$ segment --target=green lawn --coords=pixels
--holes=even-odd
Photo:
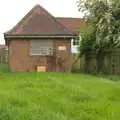
[[[48,73],[15,73],[1,72],[0,75],[0,120],[120,120],[120,84],[119,77],[115,79],[119,80],[117,81],[112,81],[108,79],[104,78],[101,78],[90,75],[80,74],[76,74]]]

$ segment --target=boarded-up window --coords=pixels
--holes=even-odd
[[[43,55],[43,56],[47,55],[51,56],[49,55],[53,55],[53,41],[51,40],[31,40],[30,43],[30,55]]]

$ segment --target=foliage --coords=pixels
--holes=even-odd
[[[85,16],[84,17],[87,23],[94,28],[95,34],[94,33],[96,39],[92,41],[95,41],[94,44],[92,44],[90,45],[95,45],[95,49],[94,49],[97,54],[109,52],[115,48],[118,47],[120,47],[120,13],[120,1],[118,0],[78,0],[78,4],[79,10],[85,12]],[[86,49],[86,53],[87,51],[89,49]],[[89,39],[88,37],[85,39]],[[85,41],[90,41],[88,40],[87,40]],[[93,46],[90,47],[93,48]],[[84,40],[84,37],[83,38]]]
[[[78,49],[80,52],[80,56],[85,55],[89,54],[87,53],[89,52],[93,52],[94,50],[95,41],[96,39],[95,32],[91,32],[87,33],[88,32],[81,34],[82,41],[81,39],[80,44],[80,45]]]

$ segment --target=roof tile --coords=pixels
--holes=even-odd
[[[4,34],[9,35],[73,35],[74,33],[74,32],[70,30],[56,20],[56,18],[54,17],[43,8],[39,5],[36,5],[20,22],[12,29],[6,33]]]
[[[60,17],[55,18],[68,29],[78,34],[80,33],[78,32],[82,32],[86,31],[87,27],[87,25],[84,19],[82,18],[68,18]]]

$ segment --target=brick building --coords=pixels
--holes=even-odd
[[[71,39],[76,37],[77,34],[73,31],[69,29],[62,24],[54,17],[43,8],[39,5],[36,5],[16,26],[12,29],[4,34],[5,39],[7,46],[8,44],[9,54],[8,58],[9,60],[9,66],[10,70],[14,72],[25,71],[29,72],[34,71],[58,72],[70,72],[72,64],[71,63]]]

